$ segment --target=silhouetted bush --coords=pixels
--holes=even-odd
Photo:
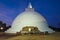
[[[48,27],[57,32],[60,32],[60,28],[56,28],[52,26],[50,26]]]
[[[4,32],[10,28],[12,27],[10,26],[7,27],[5,22],[4,24],[1,20],[0,22],[0,32]]]

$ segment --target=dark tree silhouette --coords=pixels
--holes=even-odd
[[[58,22],[59,27],[60,26],[60,22]]]
[[[7,31],[10,27],[11,29],[11,26],[7,26],[9,27],[6,27],[5,31]]]
[[[56,28],[51,26],[48,27],[50,28],[57,32],[60,32],[60,28]]]
[[[0,24],[2,24],[2,21],[0,21]]]
[[[7,27],[5,22],[4,24],[1,20],[0,22],[0,32],[4,32],[10,28],[12,27],[10,26]]]

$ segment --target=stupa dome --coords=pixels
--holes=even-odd
[[[49,28],[45,18],[39,13],[35,11],[33,10],[35,9],[30,8],[26,8],[26,10],[18,15],[15,19],[12,24],[12,27],[8,30],[5,32],[9,33],[13,33],[20,32],[20,29],[21,31],[23,27],[28,26],[33,26],[38,28],[39,30],[39,31],[43,32],[48,31],[50,33],[55,32]]]

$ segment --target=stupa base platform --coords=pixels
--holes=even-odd
[[[60,33],[52,33],[54,34],[44,35],[38,35],[40,34],[36,35],[35,34],[33,35],[28,34],[30,35],[18,35],[14,37],[6,39],[9,40],[60,40]]]
[[[55,32],[57,33],[54,33],[47,35],[36,34],[32,34],[20,35],[16,35],[8,34],[2,33],[4,34],[0,35],[0,40],[60,40],[60,32]]]

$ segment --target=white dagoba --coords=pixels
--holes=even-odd
[[[18,15],[15,19],[12,24],[12,26],[8,31],[7,29],[6,33],[15,33],[20,32],[20,29],[21,31],[23,27],[28,26],[34,26],[38,28],[39,30],[39,31],[43,32],[48,31],[49,33],[53,33],[54,31],[48,27],[48,25],[44,17],[39,13],[38,13],[35,11],[34,10],[31,5],[30,3],[27,9],[26,7],[26,10]]]

